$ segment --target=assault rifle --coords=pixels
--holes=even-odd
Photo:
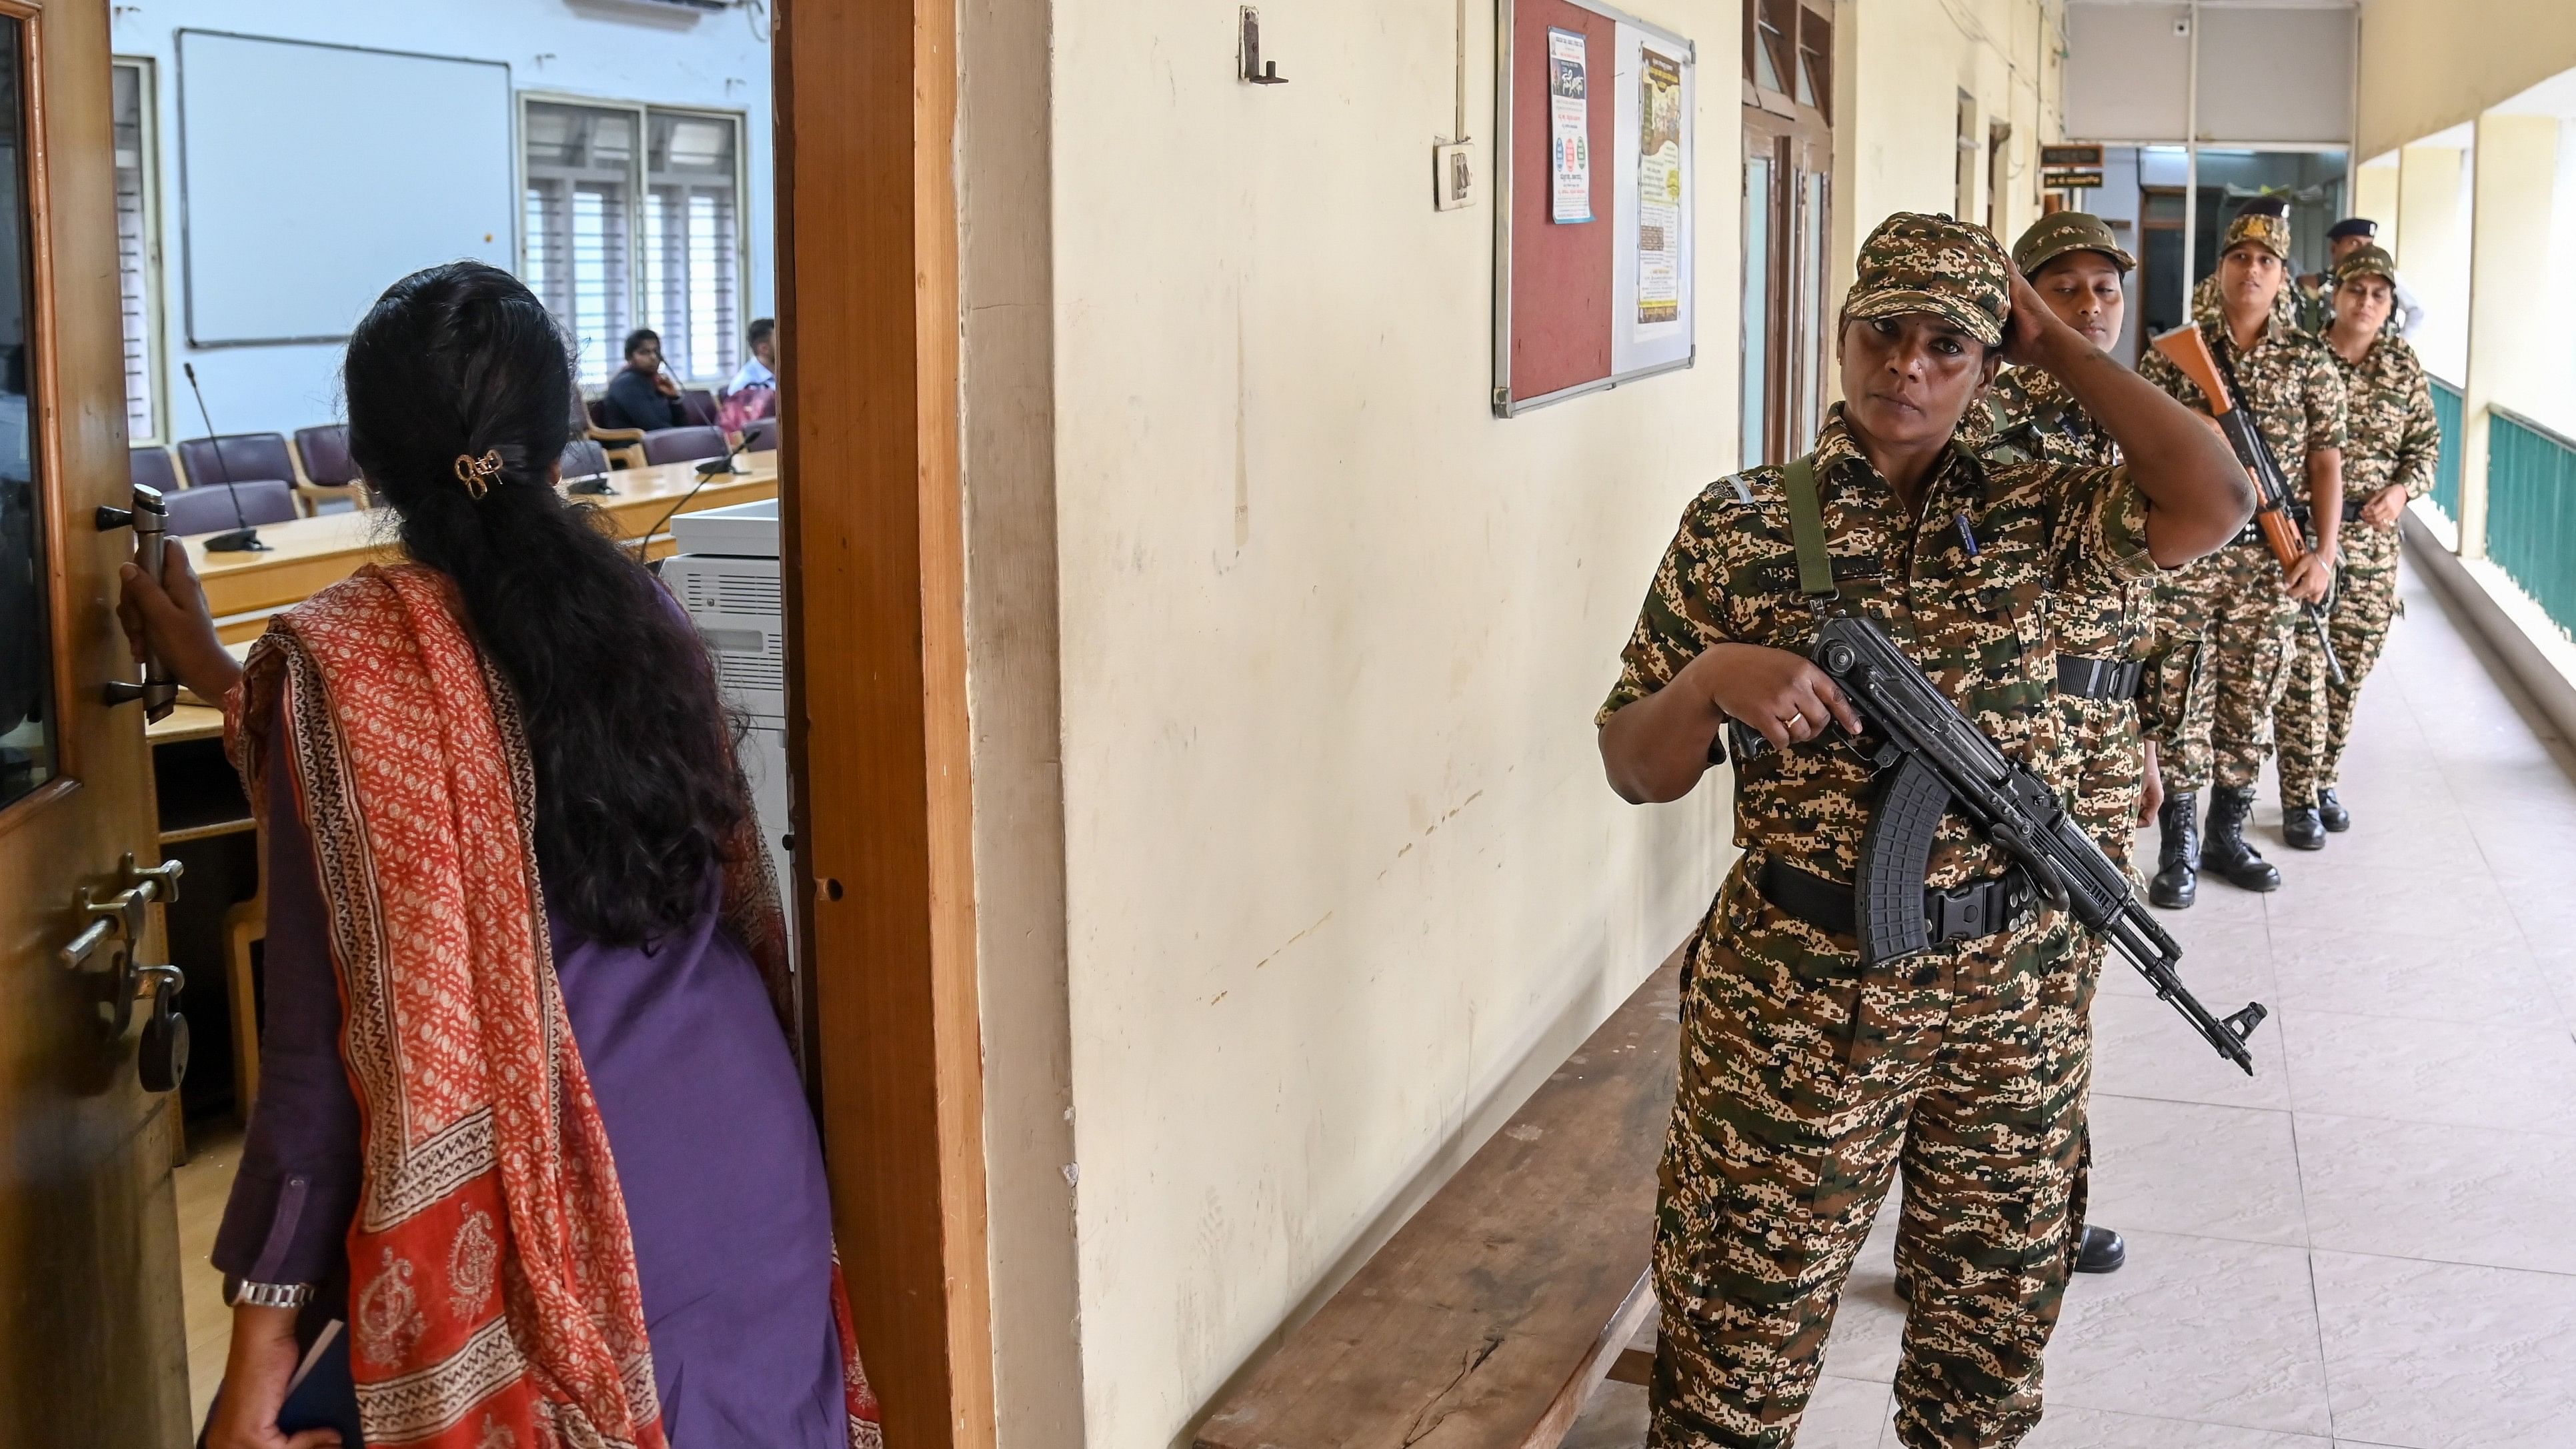
[[[1864,966],[1899,960],[1929,947],[1923,899],[1929,860],[1940,818],[1953,806],[2024,871],[2041,897],[2109,940],[2215,1049],[2251,1076],[2255,1073],[2247,1040],[2269,1013],[2255,1002],[2222,1019],[2213,1016],[2181,982],[2175,970],[2181,948],[2133,896],[2127,875],[2066,812],[2053,788],[2026,766],[2008,758],[1940,692],[1871,618],[1846,614],[1826,618],[1809,656],[1833,680],[1861,716],[1867,732],[1847,741],[1885,780],[1860,850],[1855,897],[1856,932]],[[1730,720],[1734,741],[1743,752],[1760,739]]]
[[[2258,491],[2255,524],[2285,573],[2310,552],[2301,522],[2308,511],[2291,496],[2276,456],[2246,407],[2234,395],[2232,375],[2223,376],[2219,361],[2198,324],[2188,324],[2150,339],[2155,349],[2182,370],[2210,401],[2212,414]],[[2326,601],[2302,604],[2332,680],[2341,685],[2346,677],[2329,637],[2328,618],[2334,602],[2332,581]]]

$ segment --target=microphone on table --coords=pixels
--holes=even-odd
[[[268,546],[260,541],[256,531],[248,522],[226,460],[222,456],[219,435],[214,428],[192,362],[183,362],[183,370],[199,405],[212,448],[237,520],[238,529],[209,536],[202,546],[209,552],[267,551]]]
[[[737,471],[733,464],[751,438],[751,432],[747,427],[740,438],[720,457],[704,460],[697,464],[696,472],[703,477],[732,474]]]

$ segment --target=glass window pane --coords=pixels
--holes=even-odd
[[[144,70],[140,65],[118,64],[112,68],[112,121],[114,140],[114,178],[124,370],[130,439],[138,443],[157,437],[151,285],[147,147],[150,139],[144,120]]]
[[[1773,219],[1774,163],[1768,155],[1748,156],[1745,163],[1742,334],[1741,467],[1756,467],[1768,461],[1770,285],[1774,263]]]
[[[693,380],[721,386],[736,367],[744,344],[739,334],[740,241],[736,227],[740,122],[735,117],[653,110],[647,113],[646,179],[649,192],[641,263],[643,323],[660,333],[669,365]]]
[[[640,161],[640,116],[628,109],[527,101],[522,130],[525,161],[523,278],[571,334],[577,350],[579,379],[588,386],[602,386],[620,365],[623,336],[633,325],[630,229]]]
[[[39,413],[30,397],[36,369],[29,355],[32,291],[27,258],[29,221],[22,136],[24,31],[22,21],[0,20],[0,806],[23,797],[52,778],[58,770],[50,623],[47,610],[46,511],[30,426]]]

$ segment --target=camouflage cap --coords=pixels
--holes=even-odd
[[[2001,341],[2010,303],[2007,261],[2000,245],[1985,228],[1955,221],[1946,215],[1898,212],[1883,220],[1859,248],[1855,279],[1841,311],[1846,322],[1922,311],[1944,318],[1990,347]]]
[[[2074,211],[2061,211],[2042,218],[2025,231],[2013,248],[2012,259],[2026,276],[2035,276],[2044,265],[2067,253],[2087,250],[2103,254],[2124,274],[2134,268],[2134,259],[2119,246],[2110,225],[2097,215]]]
[[[2392,256],[2385,250],[2375,245],[2363,245],[2347,255],[2334,269],[2334,285],[2339,287],[2356,275],[2375,275],[2385,278],[2394,287],[2397,274],[2396,265]]]
[[[2228,228],[2221,249],[2222,255],[2242,243],[2249,242],[2262,246],[2286,262],[2290,258],[2291,238],[2290,224],[2286,217],[2269,211],[2259,211],[2249,208],[2237,216]]]

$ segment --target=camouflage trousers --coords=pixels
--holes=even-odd
[[[2396,595],[2399,543],[2396,530],[2378,530],[2356,521],[2343,531],[2341,589],[2329,622],[2329,635],[2346,679],[2338,685],[2330,677],[2311,628],[2299,628],[2286,689],[2277,711],[2282,801],[2286,804],[2312,805],[2319,789],[2334,787],[2361,685],[2379,658],[2392,621],[2402,610]]]
[[[2282,590],[2282,572],[2264,544],[2233,543],[2167,577],[2157,588],[2157,605],[2164,624],[2178,637],[2206,639],[2200,683],[2191,689],[2183,723],[2160,760],[2167,795],[2199,792],[2211,784],[2240,788],[2254,786],[2272,743],[2273,713],[2288,679],[2287,662],[2300,621],[2299,605]]]
[[[1851,948],[1762,900],[1740,861],[1691,949],[1679,1088],[1662,1161],[1653,1271],[1663,1329],[1651,1391],[1653,1449],[1781,1449],[1791,1443],[1811,1392],[1843,1283],[1900,1165],[1908,1183],[1897,1242],[1914,1287],[1896,1382],[1898,1440],[1912,1449],[1985,1449],[2016,1444],[2039,1420],[2042,1357],[2080,1240],[2069,1204],[2077,1183],[2091,1058],[2083,987],[2062,915],[1979,942],[1937,948],[1865,976]]]

